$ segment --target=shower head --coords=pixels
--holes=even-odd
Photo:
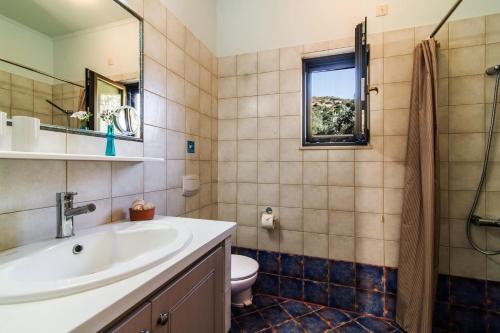
[[[486,74],[489,75],[498,75],[496,74],[500,73],[500,65],[496,65],[496,66],[491,67],[486,70]]]

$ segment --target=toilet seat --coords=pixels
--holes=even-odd
[[[245,256],[237,255],[231,255],[231,281],[235,281],[244,280],[257,274],[258,269],[258,265],[257,261],[251,258]]]

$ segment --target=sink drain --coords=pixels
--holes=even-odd
[[[73,254],[80,254],[83,250],[83,245],[77,244],[75,246],[74,244],[73,250]]]

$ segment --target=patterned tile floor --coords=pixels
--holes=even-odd
[[[395,332],[403,332],[393,321],[385,320],[355,313],[303,302],[264,295],[255,295],[253,305],[245,308],[232,308],[232,325],[230,333],[252,333],[256,332],[267,333],[275,332],[296,333],[304,332],[311,333],[321,333],[325,332],[332,333],[362,333],[371,332],[376,333]]]

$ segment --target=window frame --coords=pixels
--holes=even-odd
[[[303,58],[302,63],[303,73],[302,78],[303,82],[302,129],[302,146],[342,146],[365,145],[369,145],[369,91],[368,87],[369,79],[368,75],[369,71],[369,47],[366,41],[366,19],[365,22],[360,24],[356,27],[355,50],[351,50],[341,53],[313,58]],[[317,72],[347,69],[349,68],[355,68],[355,94],[354,98],[355,110],[355,118],[354,131],[353,135],[335,135],[313,136],[311,132],[312,102],[311,79],[312,73]]]

